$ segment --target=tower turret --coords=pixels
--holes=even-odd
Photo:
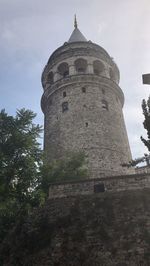
[[[75,28],[68,42],[64,43],[64,45],[58,48],[50,57],[42,75],[42,83],[44,91],[42,98],[41,105],[45,116],[44,133],[44,145],[47,161],[49,162],[54,159],[62,158],[67,151],[84,151],[88,158],[88,163],[90,178],[94,177],[125,174],[130,170],[122,167],[121,165],[131,160],[131,154],[123,116],[122,109],[124,102],[124,96],[122,91],[118,84],[120,75],[118,67],[106,51],[98,45],[87,40],[80,31],[77,26],[77,22],[75,19]]]

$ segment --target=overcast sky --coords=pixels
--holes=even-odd
[[[5,108],[8,113],[14,115],[17,109],[24,107],[32,110],[37,113],[37,117],[36,122],[43,124],[43,115],[40,106],[40,99],[42,95],[41,76],[42,71],[49,57],[54,50],[68,40],[73,30],[73,22],[74,14],[77,13],[78,25],[80,30],[87,39],[100,45],[113,57],[119,68],[121,77],[120,85],[125,95],[124,115],[130,144],[133,157],[136,158],[143,155],[146,150],[140,140],[140,136],[145,134],[142,123],[143,117],[141,107],[141,102],[143,98],[147,99],[150,93],[150,86],[142,84],[142,73],[150,73],[150,0],[54,0],[0,0],[0,109]]]

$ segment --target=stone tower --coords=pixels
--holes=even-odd
[[[122,164],[131,161],[131,155],[122,109],[124,102],[124,95],[119,85],[119,69],[113,60],[103,48],[96,44],[86,40],[86,39],[79,30],[75,19],[74,30],[69,40],[56,50],[50,57],[42,75],[42,83],[44,91],[41,102],[42,109],[45,115],[44,132],[44,146],[47,162],[57,158],[62,158],[65,153],[69,151],[84,151],[88,158],[89,173],[91,178],[103,176],[127,174],[129,170],[123,167]]]

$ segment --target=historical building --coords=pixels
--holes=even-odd
[[[27,218],[16,225],[5,242],[3,248],[0,252],[0,257],[4,266],[20,265],[53,266],[132,266],[150,266],[150,172],[141,168],[135,173],[130,175],[127,169],[120,165],[129,161],[131,157],[122,111],[124,100],[123,93],[119,86],[119,71],[115,63],[105,50],[96,44],[87,41],[77,27],[76,21],[75,28],[68,42],[54,52],[51,56],[43,72],[42,81],[44,92],[42,99],[42,109],[45,115],[45,137],[44,142],[47,161],[62,157],[67,150],[76,151],[83,150],[88,155],[89,163],[90,178],[82,180],[70,180],[51,183],[49,189],[49,198],[43,207],[34,210]]]
[[[131,155],[122,109],[124,102],[124,96],[119,84],[119,70],[115,62],[103,48],[96,44],[86,40],[78,28],[76,18],[75,21],[74,30],[69,39],[51,55],[45,68],[42,75],[42,83],[44,91],[42,98],[41,105],[45,116],[44,133],[44,147],[46,154],[47,161],[58,158],[62,158],[67,151],[84,151],[88,158],[88,164],[90,176],[92,178],[104,176],[127,174],[130,170],[121,166],[131,160]]]

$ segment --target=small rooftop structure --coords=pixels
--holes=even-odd
[[[143,74],[142,76],[143,84],[145,84],[149,85],[150,83],[150,74]]]
[[[71,35],[68,41],[69,43],[76,42],[87,42],[87,40],[84,36],[80,31],[78,28],[76,16],[75,14],[74,26],[74,30]]]

